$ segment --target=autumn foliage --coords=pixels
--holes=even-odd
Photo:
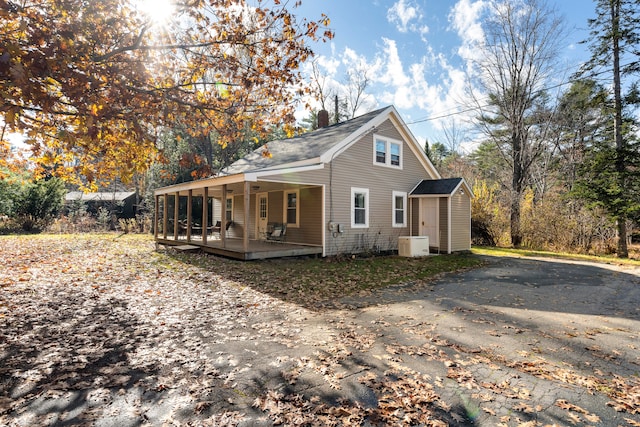
[[[327,16],[323,16],[317,21],[296,18],[292,11],[299,6],[258,0],[253,6],[242,0],[173,1],[174,13],[169,22],[155,22],[136,7],[136,2],[129,0],[108,0],[98,1],[68,0],[0,1],[0,116],[8,130],[25,134],[39,164],[53,167],[57,175],[70,179],[84,177],[89,184],[119,178],[127,181],[135,171],[143,171],[158,154],[155,141],[159,128],[179,126],[195,135],[214,135],[216,142],[224,146],[237,140],[242,130],[248,127],[259,135],[268,131],[272,124],[286,125],[293,123],[294,100],[306,91],[298,67],[313,54],[308,42],[332,37]]]

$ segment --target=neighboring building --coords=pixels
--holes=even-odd
[[[101,207],[120,218],[134,218],[136,214],[136,191],[131,191],[127,192],[121,191],[110,191],[89,193],[85,193],[81,191],[71,191],[66,194],[65,201],[67,207],[74,202],[80,202],[86,205],[87,211],[95,215]]]
[[[377,252],[396,251],[400,236],[428,236],[432,251],[447,253],[470,250],[471,210],[472,191],[462,178],[442,179],[394,107],[390,106],[335,125],[322,127],[315,131],[290,139],[268,142],[268,156],[264,147],[233,163],[218,176],[157,189],[155,193],[155,237],[160,244],[201,246],[205,251],[242,259],[252,259],[313,254],[325,256]]]

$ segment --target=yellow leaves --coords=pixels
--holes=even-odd
[[[97,117],[98,113],[102,108],[103,107],[96,104],[92,104],[90,107],[90,114],[95,117],[96,115]]]
[[[187,2],[180,12],[188,15],[190,24],[174,28],[171,33],[163,35],[142,31],[143,23],[133,4],[116,0],[89,2],[72,0],[68,2],[40,2],[37,8],[23,8],[7,18],[0,33],[6,37],[0,65],[9,64],[2,73],[8,83],[0,90],[0,95],[7,105],[17,105],[16,109],[3,111],[5,122],[32,137],[44,146],[72,153],[74,163],[94,163],[84,170],[94,179],[119,175],[126,176],[144,167],[155,154],[151,143],[154,138],[146,133],[179,123],[191,133],[198,134],[215,131],[223,145],[238,142],[247,120],[257,118],[265,123],[260,130],[293,122],[293,91],[288,88],[300,86],[302,76],[297,72],[310,53],[306,41],[316,37],[316,32],[331,24],[326,14],[316,21],[300,20],[291,12],[296,6],[289,2],[274,1],[274,8],[259,7],[249,10],[230,7],[237,2],[222,2],[226,7],[209,9],[203,1]],[[42,112],[36,115],[23,114],[24,107]],[[140,48],[155,44],[172,47],[154,49]],[[47,162],[60,160],[50,156],[39,159]]]

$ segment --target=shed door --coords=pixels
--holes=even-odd
[[[439,234],[438,230],[439,218],[439,198],[421,198],[420,225],[420,235],[425,236],[429,236],[429,240],[430,246],[439,246]]]
[[[259,193],[256,195],[257,201],[256,205],[257,213],[256,211],[257,223],[257,231],[256,235],[260,238],[264,238],[266,235],[268,220],[268,193]]]

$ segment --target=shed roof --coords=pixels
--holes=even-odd
[[[123,201],[136,194],[135,192],[118,192],[120,191],[112,192],[102,192],[86,193],[79,191],[71,191],[66,194],[65,199],[67,201],[112,201]]]
[[[463,181],[463,178],[448,178],[444,179],[427,179],[423,180],[410,192],[410,196],[431,195],[450,195],[460,186]]]

